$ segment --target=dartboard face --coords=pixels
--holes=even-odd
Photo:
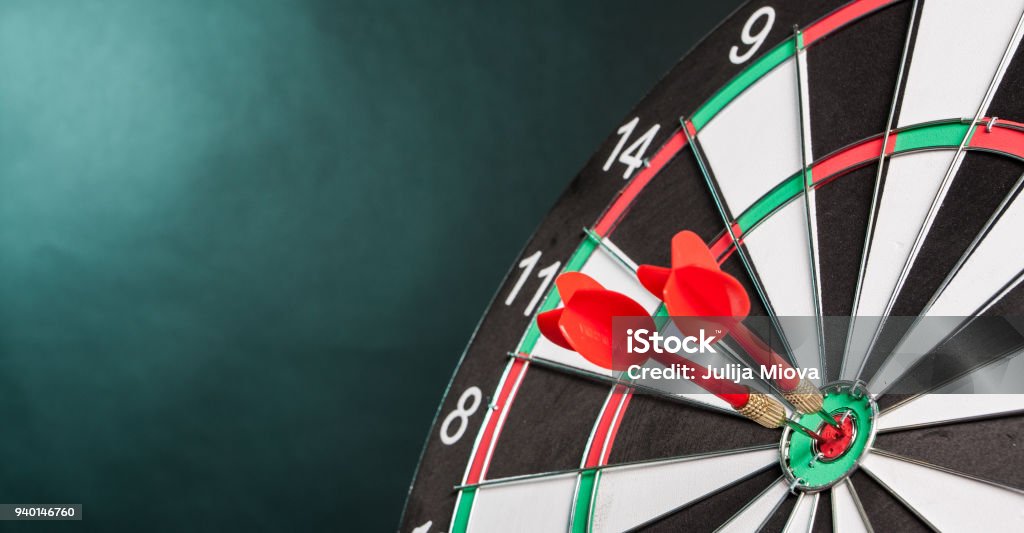
[[[1018,50],[1024,28],[1024,1],[866,0],[842,1],[753,1],[735,12],[678,63],[622,121],[570,185],[516,260],[477,329],[439,407],[408,497],[400,531],[679,531],[842,530],[1024,531],[1024,413],[1022,337],[1013,317],[1024,314],[1024,194],[1024,52]],[[761,370],[776,356],[786,368],[818,370],[791,380],[766,378],[722,391],[684,378],[676,391],[642,382],[601,350],[610,343],[604,324],[626,315],[685,332],[674,316],[728,315],[709,343],[740,367]]]

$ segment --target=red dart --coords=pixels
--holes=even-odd
[[[603,368],[622,371],[633,365],[643,364],[647,358],[646,354],[630,354],[622,347],[616,346],[613,334],[613,321],[615,317],[632,317],[638,321],[636,327],[656,330],[654,320],[640,304],[623,294],[605,289],[590,277],[580,273],[565,273],[555,281],[564,303],[563,308],[541,313],[538,317],[538,326],[542,334],[556,344],[574,350],[591,362]],[[725,401],[742,414],[767,427],[778,427],[784,423],[785,415],[783,408],[771,398],[760,394],[752,394],[748,387],[728,380],[701,377],[708,373],[704,367],[680,356],[655,352],[654,357],[664,366],[681,365],[689,368],[690,380]]]
[[[715,317],[714,325],[726,331],[762,366],[783,365],[782,371],[790,367],[785,360],[758,339],[742,322],[750,312],[750,301],[745,289],[736,278],[721,270],[711,251],[699,236],[690,231],[681,231],[672,238],[672,269],[643,265],[638,268],[637,273],[642,284],[665,302],[669,315],[676,317]],[[799,379],[778,378],[777,383],[783,391],[793,391],[801,384]],[[677,321],[677,327],[692,329],[695,324],[690,321]]]
[[[565,338],[559,326],[565,308],[560,308],[538,314],[537,319],[538,328],[544,336],[557,345],[568,350],[575,350],[570,342]],[[583,289],[600,290],[604,287],[585,274],[577,272],[568,272],[560,275],[556,280],[556,286],[563,301],[567,303],[577,291]]]
[[[619,349],[620,357],[613,357],[615,350],[613,343],[613,317],[634,317],[649,329],[654,330],[654,321],[641,305],[625,295],[604,289],[599,283],[583,273],[571,272],[560,275],[556,280],[556,285],[564,302],[564,307],[543,313],[538,316],[538,326],[542,334],[556,344],[575,351],[596,365],[621,372],[634,364],[642,364],[647,358],[637,354],[627,354],[627,350]]]

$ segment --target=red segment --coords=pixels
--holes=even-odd
[[[681,131],[677,131],[657,152],[650,160],[650,165],[642,169],[628,184],[595,224],[593,231],[603,237],[608,235],[625,212],[631,205],[639,194],[647,185],[661,170],[687,143],[687,139]]]
[[[1024,157],[1024,131],[1000,126],[1005,125],[1012,125],[1024,127],[1024,125],[1008,121],[996,120],[992,129],[988,132],[985,125],[979,125],[973,133],[968,146],[972,148],[994,150]]]
[[[831,155],[812,166],[812,177],[813,183],[818,184],[841,173],[852,169],[862,164],[873,160],[877,161],[882,154],[882,138],[878,137],[858,144]],[[895,145],[896,134],[890,134],[886,153],[891,153]]]
[[[691,121],[687,120],[684,122],[684,126],[691,137],[696,137],[697,133],[695,126],[693,125]]]
[[[897,0],[856,0],[843,6],[806,28],[803,33],[804,47],[809,46],[814,42],[845,25],[876,10],[895,2]]]
[[[890,155],[894,153],[895,149],[896,141],[898,134],[896,131],[892,131],[889,135],[886,145],[885,150],[885,155]]]
[[[496,408],[488,412],[484,427],[472,457],[469,469],[464,483],[469,484],[479,483],[485,476],[493,451],[508,410],[510,408],[528,365],[527,361],[520,359],[512,359],[507,373],[502,382],[495,402]]]
[[[833,416],[834,420],[840,423],[839,429],[827,423],[818,432],[822,439],[816,443],[818,450],[822,455],[825,460],[833,460],[841,456],[848,451],[854,440],[854,423],[853,418],[848,416],[845,420],[842,420],[842,416],[838,414]]]
[[[606,464],[621,421],[632,395],[633,390],[621,385],[615,385],[600,414],[582,466],[588,468],[599,466]]]

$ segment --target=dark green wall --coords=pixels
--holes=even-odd
[[[442,391],[475,324],[519,248],[590,152],[666,69],[735,5],[670,1],[601,6],[591,2],[394,2],[237,0],[5,1],[0,9],[0,502],[81,502],[92,530],[390,530],[396,525],[421,446]]]

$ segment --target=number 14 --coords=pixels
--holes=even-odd
[[[624,146],[639,122],[639,117],[636,117],[617,130],[620,138],[614,149],[602,168],[604,171],[608,171],[615,162],[618,155],[618,162],[627,165],[622,178],[627,180],[633,172],[638,168],[645,165],[643,157],[660,128],[657,123],[622,151]]]

